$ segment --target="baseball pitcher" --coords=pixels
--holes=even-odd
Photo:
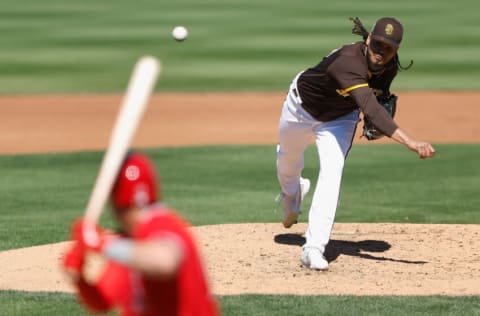
[[[308,228],[306,232],[306,243],[302,246],[301,263],[307,268],[321,270],[328,269],[328,263],[324,255],[325,248],[329,240],[334,221],[338,202],[344,163],[350,149],[359,119],[359,113],[363,112],[365,125],[363,134],[371,141],[385,135],[418,154],[421,159],[433,157],[436,151],[429,143],[415,139],[402,130],[393,119],[395,113],[397,97],[390,92],[391,83],[399,71],[411,67],[402,67],[399,61],[398,52],[404,31],[401,23],[394,18],[385,17],[376,21],[370,33],[366,31],[359,19],[352,19],[354,23],[353,33],[362,36],[364,40],[343,46],[333,51],[316,65],[297,74],[291,84],[282,109],[279,125],[279,142],[277,150],[277,175],[281,190],[281,203],[284,209],[283,224],[287,229],[296,223],[300,211],[301,202],[310,189],[310,180],[300,177],[304,166],[304,152],[313,134],[319,156],[320,170],[308,218]]]

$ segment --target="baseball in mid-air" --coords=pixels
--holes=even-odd
[[[173,38],[177,41],[182,41],[186,39],[188,35],[188,30],[183,26],[177,26],[173,29],[172,34]]]

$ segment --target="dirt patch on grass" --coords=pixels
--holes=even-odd
[[[140,147],[206,145],[207,144],[275,144],[277,140],[277,127],[281,108],[285,93],[248,93],[160,94],[154,95],[134,140],[134,146]],[[77,151],[86,150],[102,150],[107,147],[111,131],[121,100],[121,95],[49,95],[45,96],[0,96],[0,106],[2,113],[0,120],[0,154]],[[472,92],[458,93],[433,92],[429,93],[404,93],[399,93],[399,102],[396,119],[400,126],[415,137],[434,143],[471,142],[480,143],[480,111],[478,105],[480,94]],[[393,142],[385,138],[374,143]],[[356,136],[355,142],[368,142]]]

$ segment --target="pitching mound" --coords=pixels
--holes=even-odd
[[[193,228],[203,253],[214,293],[218,295],[230,295],[250,293],[310,295],[314,294],[347,295],[480,295],[478,280],[480,273],[480,225],[358,224],[336,224],[326,254],[331,267],[327,272],[313,271],[301,267],[299,259],[306,224],[299,224],[288,230],[276,224],[237,224],[202,226]],[[0,290],[11,289],[29,291],[53,291],[72,292],[71,288],[59,270],[59,261],[68,243],[54,244],[0,252]],[[92,278],[101,267],[101,262],[94,259],[89,270]]]

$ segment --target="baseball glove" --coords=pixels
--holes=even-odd
[[[378,139],[384,136],[383,133],[378,130],[373,124],[367,116],[365,116],[364,119],[363,133],[362,135],[366,137],[369,141]],[[387,97],[382,95],[377,97],[377,101],[385,108],[392,118],[394,117],[396,110],[396,105],[398,97],[392,93],[391,95]]]

